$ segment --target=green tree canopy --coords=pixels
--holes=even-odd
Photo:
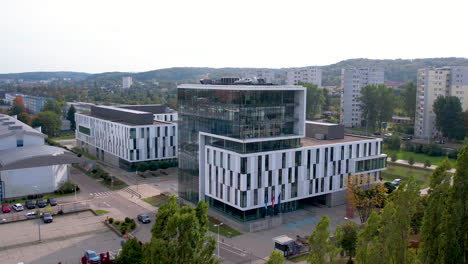
[[[59,116],[63,115],[62,114],[62,109],[56,100],[48,99],[45,103],[42,109],[42,111],[50,111],[55,113]]]
[[[329,229],[330,221],[329,217],[326,214],[317,225],[316,229],[314,231],[311,235],[308,241],[310,246],[311,250],[308,257],[308,262],[312,264],[334,264],[337,257],[339,253],[340,249],[337,249],[330,239],[330,233]]]
[[[275,251],[272,251],[268,261],[267,260],[266,264],[285,264],[284,257],[280,252],[273,250]]]
[[[306,94],[307,92],[306,101],[306,120],[310,120],[314,119],[315,116],[321,112],[321,108],[324,104],[325,102],[325,98],[322,89],[319,88],[316,84],[308,83],[299,83],[299,85],[306,87]]]
[[[74,106],[72,105],[71,105],[67,112],[67,116],[66,117],[70,122],[70,126],[72,130],[75,130],[76,128],[75,116],[76,110]]]
[[[403,101],[403,108],[407,116],[408,116],[412,119],[416,118],[415,117],[416,103],[416,87],[415,83],[411,82],[410,82],[400,87],[403,89],[403,90],[401,94]]]
[[[174,263],[178,264],[189,263],[201,264],[220,263],[215,257],[214,252],[216,248],[216,243],[213,236],[206,236],[208,220],[207,214],[208,206],[205,202],[200,201],[196,208],[187,206],[179,207],[175,196],[172,196],[166,204],[160,207],[152,231],[152,240],[144,246],[144,259],[143,263],[147,264],[160,263]]]
[[[47,112],[41,112],[33,119],[32,126],[35,127],[39,127],[39,125],[42,129],[42,132],[49,136],[52,136],[56,135],[59,131],[62,123],[60,118],[56,113],[49,111],[45,111]]]
[[[361,89],[361,95],[359,98],[360,103],[360,107],[362,111],[362,117],[372,129],[381,129],[383,122],[390,121],[392,117],[394,109],[396,105],[396,98],[393,89],[383,84],[377,85],[370,85],[366,86]]]
[[[442,132],[443,136],[447,137],[451,139],[463,139],[465,134],[464,129],[464,123],[461,103],[459,98],[455,96],[439,96],[434,102],[433,107],[433,111],[436,116],[435,121],[435,125],[438,130]]]
[[[359,225],[354,222],[350,221],[348,221],[343,224],[337,227],[337,228],[335,232],[335,240],[340,248],[344,250],[347,254],[348,255],[350,260],[355,256],[356,250],[357,238],[357,234],[359,229]]]
[[[142,260],[143,254],[143,248],[142,246],[136,238],[129,238],[125,243],[122,248],[122,250],[120,254],[116,260],[115,261],[116,264],[141,264],[143,259]]]
[[[22,112],[18,114],[17,117],[18,120],[28,125],[30,125],[32,120],[31,116],[26,112]]]

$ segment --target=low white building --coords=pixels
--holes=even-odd
[[[177,159],[178,147],[177,114],[164,105],[131,105],[127,106],[91,106],[91,113],[75,113],[77,146],[101,160],[122,168],[133,171],[140,162],[171,160]]]
[[[14,198],[47,193],[51,193],[60,188],[62,184],[68,180],[68,170],[69,164],[80,161],[75,155],[61,148],[44,145],[44,141],[45,135],[38,131],[10,116],[4,115],[0,115],[0,200],[10,199]]]

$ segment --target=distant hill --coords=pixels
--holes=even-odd
[[[80,72],[72,72],[62,71],[60,72],[34,72],[18,73],[0,74],[0,79],[22,79],[26,81],[31,81],[48,80],[54,78],[61,79],[65,78],[78,79],[84,79],[91,75],[92,74]]]
[[[222,76],[240,76],[242,72],[254,69],[252,68],[219,68],[197,67],[176,67],[136,73],[122,72],[109,72],[97,74],[92,74],[76,72],[37,72],[6,74],[0,74],[0,79],[46,80],[53,78],[64,78],[81,79],[86,83],[98,85],[105,83],[120,83],[123,76],[132,76],[135,81],[149,81],[154,80],[165,84],[172,83],[170,84],[198,81],[202,77],[218,78]],[[468,59],[464,58],[429,58],[425,59],[403,60],[402,59],[390,60],[351,59],[325,66],[320,66],[323,70],[322,83],[324,86],[333,85],[340,85],[341,68],[354,67],[365,67],[370,66],[379,67],[383,67],[385,71],[385,79],[389,81],[401,82],[416,81],[417,70],[421,68],[430,67],[453,66],[468,66]],[[281,74],[289,68],[283,68],[281,69],[273,69],[277,74]]]

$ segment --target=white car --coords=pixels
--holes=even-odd
[[[36,212],[28,212],[30,213],[26,213],[25,216],[27,218],[35,218],[36,216]]]
[[[19,203],[15,204],[11,207],[16,211],[23,211],[24,209],[23,205]]]
[[[386,137],[391,137],[392,135],[392,133],[387,133],[383,135]]]
[[[400,179],[396,179],[390,183],[394,184],[392,185],[398,186],[400,184],[402,180]]]

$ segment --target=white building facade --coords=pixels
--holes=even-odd
[[[421,138],[436,137],[440,135],[435,126],[435,114],[432,107],[438,96],[455,96],[459,98],[462,106],[463,111],[468,110],[468,67],[444,67],[442,68],[428,68],[418,70],[417,81],[416,109],[415,120],[415,136]]]
[[[343,92],[341,98],[341,109],[340,122],[346,127],[361,127],[365,118],[362,117],[362,112],[360,106],[359,98],[361,95],[361,88],[368,85],[373,85],[384,84],[384,71],[382,68],[372,67],[365,67],[363,68],[354,68],[342,69],[341,78],[341,84]]]
[[[12,117],[4,115],[0,115],[0,201],[7,199],[17,198],[48,193],[52,193],[63,185],[68,180],[69,172],[69,164],[80,161],[75,155],[61,148],[44,145],[44,141],[45,135]]]
[[[322,87],[322,70],[321,68],[313,67],[308,67],[304,68],[301,68],[291,69],[286,72],[286,84],[289,85],[296,85],[301,82],[306,83],[310,83],[318,85],[320,87]]]
[[[300,204],[311,199],[321,200],[325,204],[332,206],[344,204],[346,184],[349,175],[356,174],[374,181],[380,181],[380,171],[384,170],[386,155],[381,153],[382,140],[368,137],[344,136],[344,126],[305,121],[306,89],[301,86],[227,85],[195,85],[185,84],[178,87],[180,148],[179,155],[179,196],[188,200],[205,200],[213,207],[220,210],[241,221],[255,220],[267,214],[275,214],[297,210]],[[195,99],[204,104],[194,104]]]
[[[126,77],[122,77],[122,88],[124,89],[128,89],[132,86],[133,82],[132,81],[132,77],[128,76]]]
[[[155,113],[124,109],[117,107],[106,107],[111,109],[112,114],[119,116],[117,120],[95,114],[93,110],[104,106],[92,106],[92,114],[75,114],[77,146],[101,160],[128,170],[134,170],[139,162],[143,162],[169,160],[173,160],[177,159],[178,147],[178,138],[177,123],[174,121],[154,121]],[[145,122],[138,124],[134,121],[139,119],[138,115],[143,115],[147,118]],[[123,116],[122,113],[127,113],[129,116]]]

